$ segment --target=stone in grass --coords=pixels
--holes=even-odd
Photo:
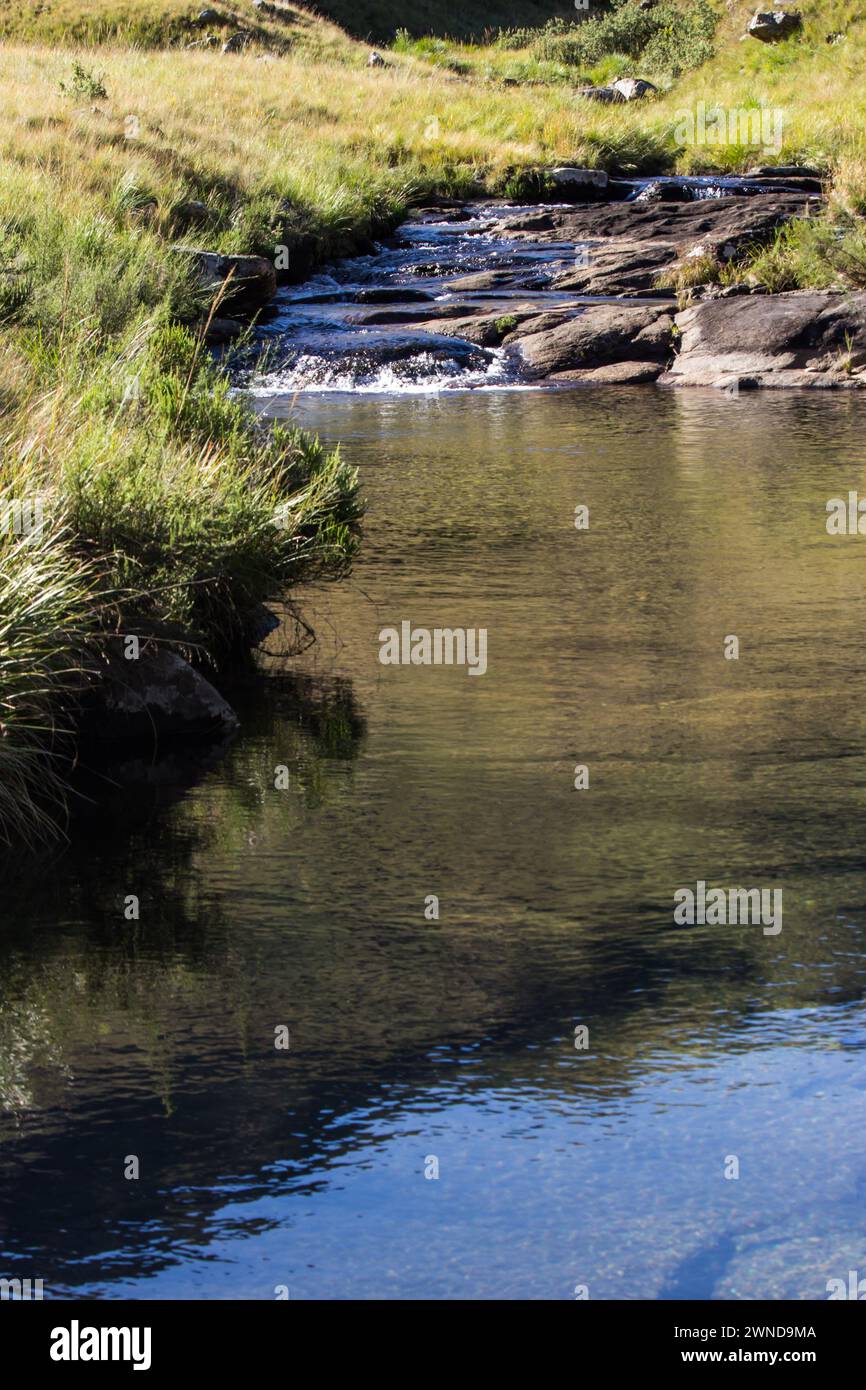
[[[626,102],[626,97],[613,86],[602,86],[598,87],[577,88],[574,95],[605,104],[616,104]]]
[[[276,273],[273,263],[265,257],[250,255],[226,255],[192,247],[173,247],[175,254],[186,256],[194,259],[200,282],[205,290],[216,296],[224,284],[225,291],[218,310],[243,316],[255,313],[273,298],[277,288]]]
[[[619,92],[626,101],[640,99],[658,90],[656,86],[647,80],[638,78],[619,78],[611,84],[612,89]]]
[[[802,28],[802,14],[798,11],[775,10],[770,12],[757,12],[749,23],[747,35],[763,42],[773,42],[788,38]]]
[[[250,42],[253,36],[248,31],[238,31],[230,37],[222,47],[222,52],[225,54],[242,52]]]

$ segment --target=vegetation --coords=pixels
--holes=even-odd
[[[402,7],[396,35],[390,4],[324,5],[325,19],[294,5],[256,11],[247,3],[216,6],[218,19],[199,22],[200,7],[175,0],[59,0],[48,6],[22,7],[5,0],[0,6],[4,80],[0,94],[0,500],[40,496],[47,520],[39,541],[0,528],[0,782],[0,833],[35,831],[40,806],[55,811],[62,796],[53,731],[62,725],[72,688],[103,633],[128,629],[183,645],[218,664],[241,639],[257,602],[313,574],[343,573],[356,543],[359,503],[352,469],[294,429],[264,429],[237,398],[203,346],[202,324],[211,310],[171,246],[183,235],[220,251],[268,253],[284,244],[300,266],[349,251],[396,223],[411,202],[440,194],[545,195],[545,168],[566,161],[617,172],[738,170],[766,163],[807,163],[823,171],[831,197],[829,216],[792,226],[733,272],[701,264],[685,268],[681,289],[709,275],[751,276],[771,288],[866,284],[866,86],[866,16],[842,0],[805,4],[803,34],[778,46],[740,41],[753,6],[661,1],[651,10],[616,0],[600,15],[575,24],[573,9],[533,3],[483,7],[484,34],[469,19],[461,32],[442,0]],[[682,118],[698,105],[781,112],[781,139],[772,152],[741,144],[693,144],[682,137]],[[623,75],[651,76],[661,91],[647,100],[609,107],[575,98],[573,88]],[[390,40],[385,67],[367,68],[369,46],[349,36]],[[207,232],[186,227],[182,209],[192,201],[207,206]],[[244,52],[223,55],[225,37],[242,29],[252,37]]]

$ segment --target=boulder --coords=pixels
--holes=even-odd
[[[197,20],[197,24],[202,27],[209,26],[232,26],[233,20],[212,8],[206,8],[199,13]]]
[[[156,737],[179,736],[183,738],[220,736],[238,729],[238,717],[222,696],[206,678],[176,653],[166,649],[142,645],[138,659],[125,660],[120,640],[110,644],[83,701],[84,720],[98,721],[99,737],[110,740],[144,740],[152,744]]]
[[[574,318],[551,331],[531,334],[521,339],[518,347],[529,377],[540,378],[576,369],[597,367],[613,362],[647,360],[663,362],[670,354],[671,321],[662,305],[623,306],[615,303],[588,306]]]
[[[201,322],[201,328],[204,332],[205,341],[208,345],[217,346],[227,343],[243,332],[245,325],[240,320],[224,317],[215,316],[209,319],[205,318]]]
[[[276,274],[272,262],[265,257],[249,255],[226,255],[197,248],[173,247],[177,254],[194,258],[202,286],[210,293],[215,295],[223,284],[227,287],[219,306],[220,311],[243,315],[251,315],[269,302],[276,292]]]
[[[748,26],[747,35],[765,42],[773,42],[787,38],[802,29],[802,14],[798,11],[775,10],[771,12],[756,12]]]
[[[547,171],[547,177],[558,191],[567,195],[579,197],[603,192],[607,189],[608,177],[606,171],[568,166],[560,166]]]
[[[626,101],[640,99],[659,90],[656,86],[647,80],[636,78],[619,78],[611,84],[612,89],[620,93]]]
[[[223,44],[222,51],[224,54],[237,53],[241,52],[245,49],[252,39],[253,35],[246,31],[237,31]]]
[[[605,104],[617,104],[626,102],[626,97],[613,86],[604,86],[600,87],[575,88],[575,95],[587,99]]]
[[[173,228],[180,233],[195,227],[204,227],[213,225],[218,219],[218,214],[204,203],[194,200],[188,200],[176,204],[171,211],[171,220]]]
[[[381,67],[386,66],[385,61],[381,54],[374,50],[370,52],[367,61],[367,67]]]
[[[850,295],[794,292],[776,295],[745,295],[704,300],[676,316],[681,349],[663,383],[671,385],[712,385],[746,377],[758,386],[779,385],[866,385],[866,293]]]

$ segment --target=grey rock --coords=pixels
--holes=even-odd
[[[619,78],[611,84],[612,89],[620,93],[626,101],[630,101],[640,99],[659,90],[656,86],[647,80],[638,78]]]
[[[747,35],[765,42],[773,42],[787,38],[802,29],[802,14],[798,11],[775,10],[770,12],[756,12],[748,26]]]
[[[195,259],[202,287],[214,294],[226,283],[226,293],[219,306],[220,310],[242,315],[252,314],[269,302],[276,292],[276,275],[273,263],[263,256],[226,255],[201,249],[175,246],[174,253]]]
[[[672,291],[655,289],[655,280],[664,269],[677,258],[677,250],[674,244],[660,240],[655,242],[632,242],[624,241],[603,242],[587,250],[588,264],[577,266],[556,276],[554,283],[554,289],[574,291],[580,294],[612,296],[634,294],[638,292],[653,291],[661,297],[674,295]]]
[[[596,367],[619,361],[648,360],[665,360],[667,348],[662,349],[652,332],[641,339],[641,334],[652,327],[660,317],[668,318],[662,306],[605,304],[587,307],[574,318],[549,332],[535,333],[521,339],[519,350],[530,376],[543,377],[575,369]]]
[[[367,67],[382,67],[386,66],[385,59],[376,51],[374,50],[370,52],[367,61]]]
[[[176,204],[171,211],[172,224],[177,231],[185,231],[194,227],[203,227],[213,225],[218,219],[216,212],[200,201],[190,200]]]
[[[607,171],[567,166],[560,166],[547,171],[547,176],[557,188],[567,192],[577,192],[586,190],[603,192],[607,188],[608,182]]]
[[[626,101],[625,96],[613,86],[604,86],[600,87],[591,87],[575,89],[575,95],[590,100],[606,104],[620,104]]]
[[[143,647],[137,660],[125,660],[120,641],[110,644],[95,681],[90,685],[86,699],[86,711],[94,718],[98,718],[100,731],[105,738],[146,739],[152,742],[155,736],[178,735],[184,737],[220,735],[238,728],[238,717],[222,696],[206,678],[176,653],[163,648]]]
[[[209,320],[202,320],[202,326],[205,331],[205,341],[210,345],[219,345],[230,341],[241,333],[245,326],[240,320],[224,317],[215,316]]]
[[[198,14],[197,24],[202,27],[210,25],[217,26],[225,26],[230,25],[234,22],[228,17],[223,15],[218,11],[212,8],[206,8]]]
[[[226,54],[242,52],[250,42],[253,36],[248,31],[238,31],[232,35],[222,46],[222,52]]]
[[[754,378],[758,385],[866,385],[866,294],[793,293],[774,295],[752,295],[706,300],[685,310],[675,318],[680,334],[680,351],[668,375],[671,385],[711,385],[722,379],[745,376]]]
[[[595,368],[557,373],[550,380],[561,381],[582,382],[586,384],[611,385],[633,385],[644,384],[656,381],[663,372],[662,364],[642,361],[623,361],[609,364]]]

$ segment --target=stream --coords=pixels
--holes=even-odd
[[[381,249],[282,291],[243,379],[265,416],[296,420],[359,465],[368,508],[363,549],[351,577],[295,596],[318,640],[296,657],[285,627],[267,641],[266,677],[232,691],[243,730],[224,756],[196,778],[170,776],[98,814],[48,866],[9,865],[0,938],[0,1275],[43,1278],[47,1297],[328,1298],[826,1299],[828,1281],[864,1268],[866,1090],[866,724],[862,641],[866,577],[856,539],[826,534],[826,500],[866,486],[866,404],[853,394],[530,388],[512,353],[419,329],[416,314],[456,306],[562,305],[551,280],[587,247],[500,238],[492,225],[502,209],[480,204],[462,220],[420,216]],[[753,924],[676,926],[674,892],[699,882],[784,889],[784,926],[776,936]],[[402,624],[487,630],[487,672],[475,680],[460,666],[382,665],[379,632]],[[140,897],[140,920],[124,920],[126,895]],[[724,659],[727,635],[740,637],[739,660]],[[589,530],[574,527],[577,506],[589,507]],[[589,788],[575,789],[575,767],[588,768]]]

